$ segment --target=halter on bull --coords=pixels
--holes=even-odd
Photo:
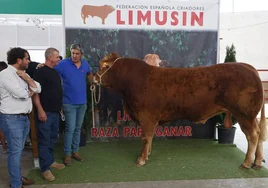
[[[263,143],[267,138],[267,127],[264,112],[264,95],[261,81],[257,72],[252,66],[242,63],[220,64],[207,67],[185,68],[162,68],[151,66],[139,59],[127,58],[121,58],[116,54],[112,53],[104,57],[100,62],[100,69],[94,78],[95,83],[101,83],[102,86],[114,89],[121,93],[123,97],[125,110],[136,123],[142,127],[142,140],[144,144],[140,155],[137,160],[136,165],[141,166],[145,164],[151,151],[152,141],[155,129],[158,124],[169,122],[176,119],[187,119],[196,123],[200,122],[204,123],[210,118],[216,115],[225,112],[228,118],[232,113],[238,122],[247,139],[248,147],[245,159],[241,167],[246,168],[252,167],[256,169],[261,168],[263,157]],[[261,117],[260,122],[257,121],[256,116],[261,110]],[[231,121],[229,118],[225,121]]]

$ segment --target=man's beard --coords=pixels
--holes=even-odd
[[[28,67],[28,65],[25,66],[21,65],[20,64],[19,69],[25,71]]]

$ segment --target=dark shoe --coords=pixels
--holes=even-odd
[[[11,187],[11,184],[9,184],[9,187]],[[20,188],[24,188],[22,185]]]
[[[21,188],[24,188],[22,185]],[[10,186],[11,188],[11,185]]]
[[[73,152],[72,157],[73,158],[78,161],[82,161],[81,162],[85,160],[80,156],[78,152]]]
[[[27,177],[22,176],[22,184],[25,185],[31,185],[35,183],[36,182],[32,179],[28,179]]]
[[[67,155],[66,155],[64,160],[64,164],[67,166],[71,166],[72,162],[71,156]]]

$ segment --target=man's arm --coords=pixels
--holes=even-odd
[[[88,82],[91,86],[93,82],[93,73],[91,71],[87,76]]]
[[[32,99],[37,109],[38,113],[38,118],[39,120],[44,122],[45,121],[47,120],[47,116],[46,113],[43,108],[41,104],[39,94],[38,95],[37,93],[33,95]]]
[[[33,91],[35,93],[40,93],[41,91],[41,87],[39,83],[34,81],[28,74],[23,71],[19,70],[18,72],[17,70],[17,75],[21,77],[28,85],[31,91]]]
[[[1,84],[14,98],[23,99],[27,99],[32,96],[31,95],[27,88],[22,87],[19,83],[18,80],[13,77],[9,77],[6,75],[1,75],[0,80],[1,80]]]

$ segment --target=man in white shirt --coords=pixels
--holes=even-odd
[[[10,184],[11,188],[23,187],[21,177],[20,164],[21,156],[25,141],[30,129],[30,125],[28,115],[32,110],[32,103],[31,96],[35,93],[41,93],[41,87],[39,83],[31,79],[29,75],[25,73],[29,63],[29,58],[27,50],[20,48],[11,48],[7,53],[7,60],[9,65],[6,69],[0,72],[0,122],[8,143],[8,168],[10,179]]]
[[[0,141],[2,145],[2,151],[3,153],[7,153],[7,148],[6,141],[3,131],[1,129],[1,123],[0,126]],[[7,68],[7,64],[3,61],[0,61],[0,72],[6,68]]]

